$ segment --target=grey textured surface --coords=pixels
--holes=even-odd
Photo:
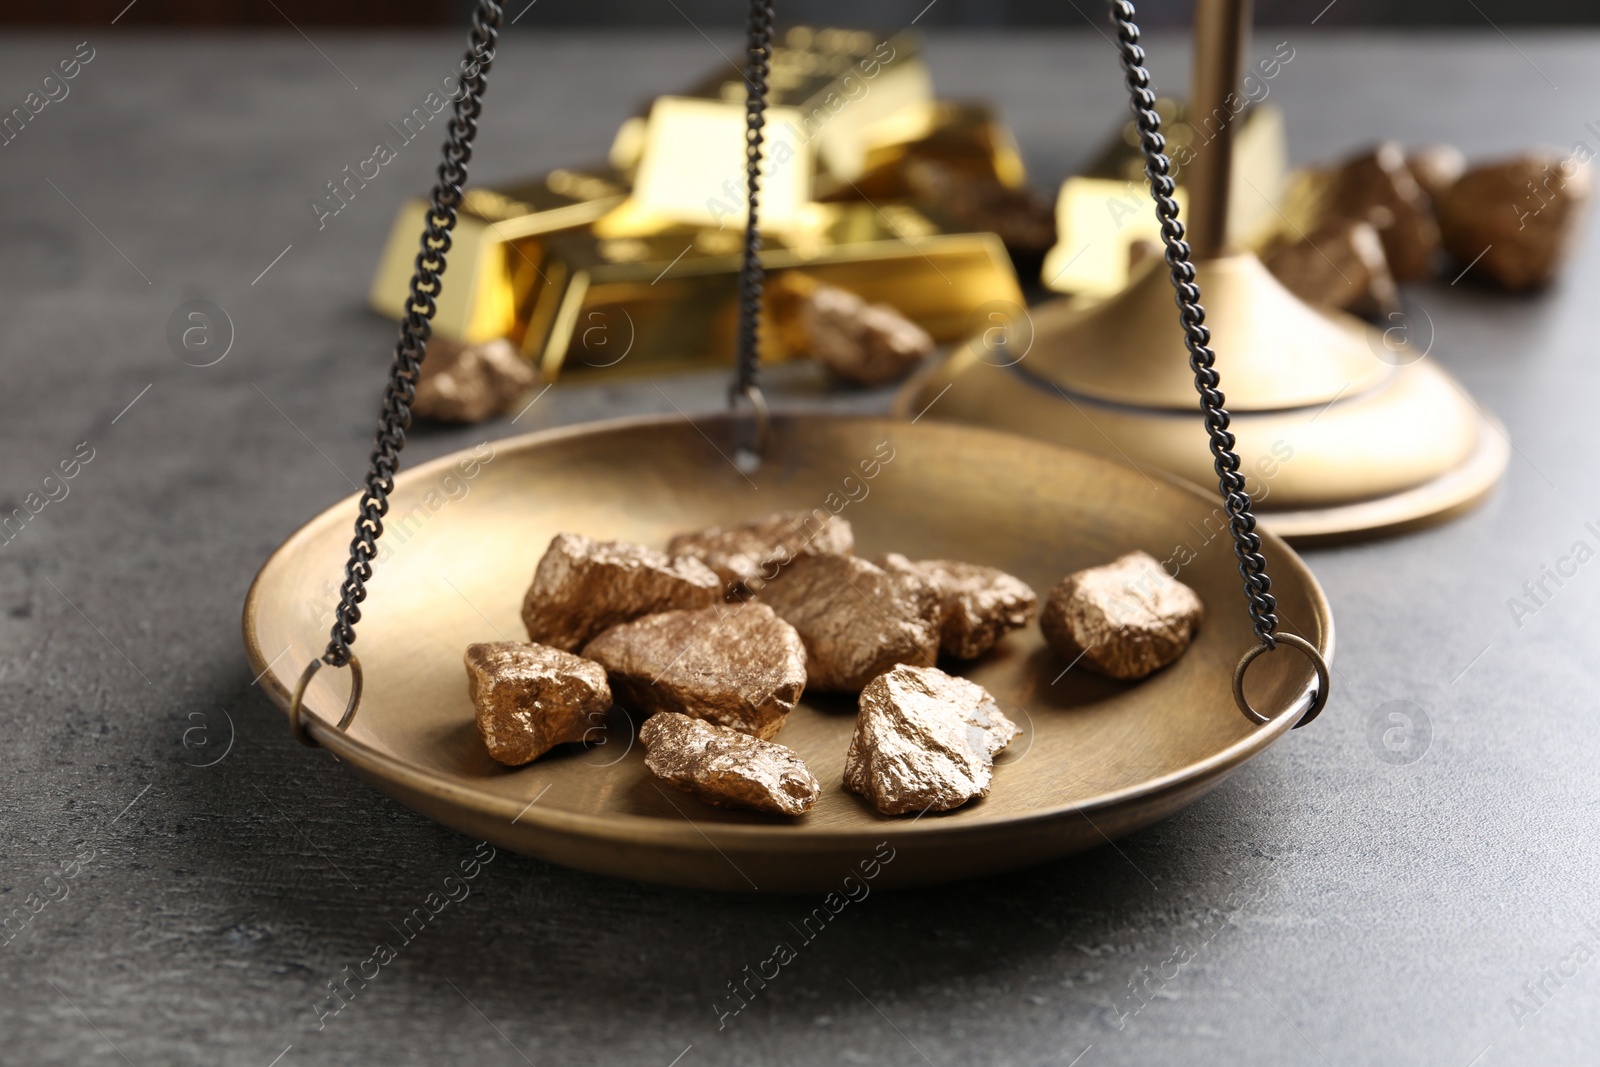
[[[764,958],[813,900],[719,896],[613,882],[502,853],[323,1030],[312,1005],[474,850],[472,842],[406,811],[292,739],[244,666],[236,619],[253,570],[298,523],[348,492],[364,461],[393,327],[363,310],[363,292],[393,209],[432,173],[434,148],[418,141],[319,233],[306,202],[436,84],[461,51],[457,36],[161,38],[111,26],[89,33],[96,58],[0,155],[0,274],[8,297],[0,325],[0,494],[7,511],[86,440],[95,458],[0,554],[0,912],[49,900],[0,951],[0,1063],[258,1065],[390,1063],[801,1064],[1583,1064],[1600,1056],[1600,927],[1596,854],[1600,571],[1586,565],[1519,626],[1506,604],[1597,520],[1593,290],[1600,266],[1592,245],[1557,292],[1516,300],[1443,284],[1415,291],[1438,330],[1433,352],[1506,420],[1518,448],[1506,485],[1480,510],[1444,529],[1379,544],[1311,553],[1340,626],[1337,691],[1327,712],[1184,813],[1111,848],[1000,879],[855,903],[721,1031],[725,983]],[[1600,36],[1377,37],[1273,29],[1297,51],[1271,89],[1290,115],[1295,156],[1322,158],[1381,135],[1455,141],[1476,155],[1542,141],[1600,146]],[[598,154],[636,101],[720,61],[709,42],[687,29],[634,39],[513,35],[497,64],[476,178],[491,180]],[[1005,107],[1041,184],[1089,155],[1123,106],[1111,48],[1088,28],[1073,36],[933,38],[930,57],[942,94],[991,96]],[[169,312],[193,297],[221,303],[238,329],[228,358],[204,370],[174,360],[164,339]],[[667,408],[653,388],[556,388],[518,427]],[[0,42],[0,106],[17,104],[81,35]],[[1383,759],[1389,701],[1431,724],[1425,755],[1403,766]],[[419,434],[410,462],[475,443],[485,430]],[[685,409],[714,406],[719,383],[705,377],[666,383]],[[1181,40],[1154,40],[1159,81],[1182,84]]]

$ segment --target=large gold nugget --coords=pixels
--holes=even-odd
[[[1118,680],[1137,680],[1173,662],[1186,650],[1203,616],[1203,605],[1195,591],[1169,576],[1154,558],[1139,550],[1108,564],[1070,574],[1050,593],[1040,618],[1041,631],[1055,652],[1096,672]]]
[[[1522,291],[1550,282],[1582,232],[1594,181],[1589,165],[1574,158],[1537,153],[1471,168],[1452,186],[1437,206],[1446,249],[1459,263],[1470,265],[1472,275],[1486,277],[1507,290]]]
[[[646,716],[660,712],[680,713],[769,740],[776,736],[806,685],[806,651],[797,631],[762,603],[658,613],[610,628],[586,646],[581,654],[605,667],[618,700],[629,710],[639,709]]]
[[[892,573],[855,556],[799,556],[761,590],[761,600],[798,631],[807,649],[807,678],[812,689],[855,692],[899,662],[933,666],[939,649],[940,618],[938,597],[924,581],[910,575]]]
[[[819,508],[811,512],[797,511],[777,513],[733,526],[708,528],[678,535],[668,543],[669,555],[694,557],[706,564],[728,585],[758,589],[764,580],[775,576],[782,565],[801,555],[849,555],[853,550],[853,532],[849,522]]]
[[[721,599],[722,585],[716,574],[696,559],[672,558],[651,548],[627,542],[598,542],[579,535],[558,533],[541,560],[523,604],[522,617],[531,639],[572,653],[607,628],[651,613],[710,605]]]
[[[465,652],[469,694],[475,708],[478,729],[492,758],[513,767],[533,760],[557,744],[584,740],[585,732],[599,723],[613,701],[604,670],[597,664],[567,652],[540,644],[517,642],[496,642],[471,644]]]
[[[993,758],[1021,732],[983,687],[937,669],[900,665],[872,681],[861,694],[855,731],[845,760],[844,785],[872,802],[881,813],[891,815],[949,810],[990,792]]]
[[[886,570],[918,577],[930,586],[939,599],[941,623],[940,651],[944,654],[963,659],[976,658],[989,650],[1005,633],[1024,627],[1032,619],[1037,603],[1036,594],[1026,583],[998,569],[959,561],[947,560],[912,561],[899,553],[888,553],[876,562]]]
[[[661,712],[649,718],[639,735],[647,750],[646,767],[657,777],[715,806],[749,809],[783,815],[802,815],[813,807],[822,790],[818,781],[795,752],[783,746],[673,712]]]

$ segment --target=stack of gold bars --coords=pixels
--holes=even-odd
[[[455,233],[450,273],[437,307],[435,333],[468,345],[503,338],[516,345],[546,381],[590,367],[645,372],[730,362],[734,352],[737,276],[747,204],[744,183],[745,85],[737,71],[727,67],[680,95],[663,96],[620,126],[605,164],[562,168],[509,187],[468,191]],[[785,273],[847,290],[870,304],[887,304],[942,343],[967,335],[984,304],[1024,302],[1013,261],[1033,274],[1055,238],[1053,212],[1029,192],[1021,159],[1009,130],[984,105],[937,100],[916,38],[903,34],[883,39],[862,31],[794,27],[774,46],[761,195],[763,266],[781,287]],[[426,204],[414,199],[397,217],[370,294],[381,313],[400,318]],[[781,329],[772,329],[763,356],[775,361],[796,355]]]

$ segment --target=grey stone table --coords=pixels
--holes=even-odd
[[[21,1064],[778,1064],[1589,1064],[1600,1058],[1600,899],[1597,862],[1600,563],[1583,566],[1520,619],[1507,606],[1600,520],[1593,292],[1600,256],[1590,245],[1555,292],[1518,300],[1445,284],[1414,291],[1438,328],[1434,354],[1504,418],[1518,447],[1506,483],[1479,511],[1432,533],[1309,555],[1333,602],[1340,635],[1336,694],[1326,714],[1178,816],[1105,849],[1022,873],[943,889],[873,896],[846,912],[741,1013],[718,1028],[725,983],[768,953],[811,899],[727,896],[626,884],[502,853],[340,1013],[317,1021],[327,982],[371,951],[475,847],[295,744],[244,665],[237,619],[249,578],[274,545],[360,478],[393,328],[362,306],[381,239],[400,200],[426,187],[435,149],[411,145],[319,232],[307,203],[440,81],[460,53],[459,35],[176,37],[143,35],[122,23],[67,36],[13,37],[0,44],[0,111],[10,112],[62,58],[93,56],[1,152],[0,501],[7,513],[34,490],[56,496],[0,552],[0,914],[19,915],[0,946],[0,1063]],[[1326,158],[1379,136],[1450,140],[1479,155],[1542,142],[1599,146],[1600,37],[1580,34],[1353,37],[1306,26],[1263,31],[1261,50],[1286,39],[1296,56],[1273,83],[1299,159]],[[476,177],[489,181],[596,156],[640,98],[681,85],[739,42],[684,29],[645,38],[511,33],[497,65]],[[1075,35],[932,37],[930,59],[941,94],[993,97],[1010,117],[1041,185],[1080,165],[1123,112],[1112,49],[1088,25]],[[238,335],[225,360],[203,369],[178,362],[165,341],[169,313],[191,298],[223,305]],[[649,386],[557,387],[515,429],[667,407]],[[406,455],[413,462],[512,428],[421,433]],[[1158,81],[1180,86],[1188,73],[1182,38],[1154,40]],[[1394,700],[1411,713],[1409,763],[1380,743]],[[712,408],[720,383],[704,376],[669,383],[675,403]],[[44,483],[66,461],[75,478]]]

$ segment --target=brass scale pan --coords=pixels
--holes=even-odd
[[[385,544],[361,610],[358,671],[308,670],[301,678],[305,735],[394,798],[437,821],[507,849],[587,870],[647,881],[742,891],[831,889],[863,859],[893,855],[880,869],[879,886],[931,884],[1013,869],[1096,846],[1175,812],[1272,744],[1326,697],[1307,658],[1295,652],[1259,656],[1247,674],[1247,700],[1271,715],[1259,725],[1239,713],[1231,689],[1242,650],[1260,647],[1241,600],[1240,575],[1218,498],[1183,481],[1039,441],[964,425],[817,414],[774,415],[760,467],[747,475],[729,461],[749,427],[746,417],[636,418],[531,434],[425,464],[396,477],[389,514],[428,516]],[[1014,633],[984,658],[952,669],[984,686],[1023,732],[998,758],[991,794],[954,811],[912,819],[884,817],[840,784],[855,713],[854,698],[807,693],[778,738],[802,757],[825,787],[814,811],[796,819],[718,809],[654,782],[626,709],[615,708],[592,745],[567,745],[515,770],[493,762],[478,738],[461,656],[469,642],[520,639],[523,585],[552,536],[562,531],[661,546],[673,533],[778,511],[835,509],[854,526],[859,554],[958,559],[1000,567],[1045,592],[1066,574],[1139,548],[1171,564],[1208,609],[1194,645],[1175,664],[1136,684],[1117,683],[1074,669],[1046,647],[1036,626]],[[352,496],[311,519],[269,556],[249,591],[242,618],[247,656],[271,700],[293,709],[298,666],[319,656],[328,612],[327,583],[344,565],[359,498]],[[1332,660],[1334,638],[1330,606],[1304,562],[1279,537],[1264,532],[1281,627]],[[479,463],[466,496],[438,508],[440,481],[464,463]]]

